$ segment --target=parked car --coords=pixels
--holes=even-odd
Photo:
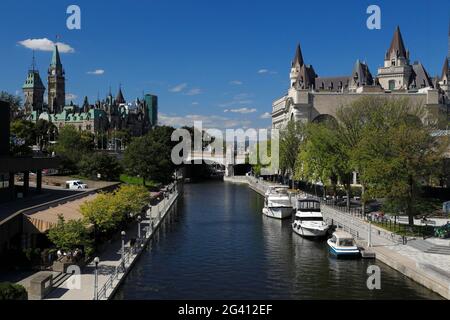
[[[69,180],[71,181],[66,181],[66,188],[69,189],[73,190],[82,189],[86,189],[88,188],[87,184],[84,183],[80,180]]]

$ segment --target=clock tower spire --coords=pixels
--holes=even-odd
[[[62,65],[58,48],[56,43],[53,50],[52,60],[50,66],[48,70],[48,111],[51,113],[60,113],[65,105],[65,72]]]

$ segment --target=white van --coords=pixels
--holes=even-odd
[[[72,189],[70,190],[79,189],[87,189],[88,186],[81,181],[79,180],[72,180],[70,181],[66,181],[66,189]]]

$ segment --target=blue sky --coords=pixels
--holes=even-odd
[[[142,96],[142,92],[159,95],[161,119],[170,125],[184,124],[194,119],[203,120],[207,126],[226,127],[269,127],[271,120],[261,118],[264,113],[271,111],[271,102],[286,93],[289,83],[289,70],[297,42],[300,42],[306,63],[313,65],[319,76],[348,75],[356,58],[368,61],[372,75],[382,63],[396,25],[400,25],[406,47],[411,51],[411,61],[420,60],[431,75],[440,74],[447,47],[450,6],[449,0],[417,1],[369,1],[359,0],[337,1],[296,1],[192,0],[64,1],[1,0],[0,40],[0,90],[19,92],[31,63],[32,51],[18,43],[28,39],[55,39],[55,35],[60,35],[59,41],[69,45],[73,52],[62,54],[62,61],[66,71],[66,93],[76,96],[75,102],[80,103],[86,94],[92,103],[98,95],[105,97],[111,85],[114,95],[121,82],[126,99],[130,101]],[[381,6],[382,30],[368,30],[366,26],[366,9],[371,3]],[[66,9],[72,3],[81,7],[81,30],[67,30],[66,25]],[[46,86],[46,73],[52,52],[36,51],[37,65]],[[90,74],[96,70],[104,70],[103,74]]]

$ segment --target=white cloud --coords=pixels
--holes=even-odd
[[[271,114],[268,112],[266,112],[259,117],[262,119],[269,119],[271,118]]]
[[[235,95],[232,100],[218,105],[220,106],[218,107],[227,108],[236,107],[244,105],[248,105],[253,103],[254,102],[250,99],[251,95],[247,93],[241,93],[236,95]]]
[[[275,74],[278,72],[274,71],[267,69],[259,69],[257,73],[260,74]]]
[[[77,99],[77,95],[71,93],[67,93],[65,97],[66,100],[68,101]]]
[[[97,69],[95,70],[86,72],[88,73],[86,74],[95,75],[103,75],[105,72],[105,70],[101,69]]]
[[[186,94],[187,95],[192,96],[201,94],[202,92],[200,88],[192,88],[194,89],[190,89]]]
[[[21,45],[29,49],[41,51],[52,51],[56,43],[57,46],[58,45],[59,52],[64,53],[71,53],[75,52],[74,48],[73,48],[69,45],[64,43],[58,42],[55,43],[47,38],[40,38],[36,39],[28,39],[21,41],[17,42]]]
[[[171,92],[177,93],[183,91],[187,86],[187,84],[185,83],[181,83],[183,84],[180,84],[168,90]]]
[[[184,116],[171,116],[163,113],[159,113],[158,116],[159,121],[161,124],[175,127],[189,126],[193,126],[195,121],[202,121],[202,126],[205,128],[215,128],[219,129],[236,128],[241,127],[239,128],[247,127],[252,123],[247,120],[232,119],[225,117],[214,115],[205,115],[191,114]]]
[[[242,81],[236,80],[232,80],[234,81],[230,81],[229,84],[234,85],[241,85],[244,83]]]
[[[193,102],[192,101],[192,105],[199,105],[199,102],[195,102],[197,101]]]
[[[233,109],[225,109],[224,112],[239,113],[244,114],[253,113],[257,111],[255,108],[251,108],[243,107],[245,108]]]

